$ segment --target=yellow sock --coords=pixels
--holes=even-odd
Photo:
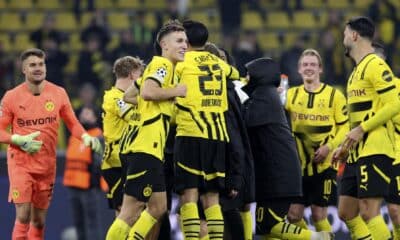
[[[129,233],[130,227],[126,222],[118,218],[115,218],[114,222],[113,222],[108,231],[106,236],[106,240],[125,239],[127,238]]]
[[[380,215],[378,215],[370,220],[367,224],[367,226],[374,240],[375,239],[381,239],[386,240],[391,238],[391,235],[389,230],[382,216]]]
[[[400,225],[393,225],[393,240],[400,240]]]
[[[184,237],[185,240],[198,239],[199,239],[200,231],[200,222],[197,205],[196,203],[187,203],[183,205],[182,205],[180,209],[180,217],[181,229],[183,233]]]
[[[146,236],[154,225],[157,223],[157,219],[156,219],[152,216],[145,210],[144,210],[136,222],[130,230],[128,239],[131,240],[141,239],[145,239]]]
[[[356,240],[360,239],[367,240],[371,240],[373,239],[371,234],[367,226],[363,220],[360,216],[358,216],[354,218],[345,222],[350,232],[352,239]]]
[[[314,225],[316,229],[317,232],[322,231],[332,232],[332,228],[327,218],[324,219],[314,223]]]
[[[310,230],[304,229],[296,225],[284,222],[280,222],[275,225],[272,228],[270,232],[270,237],[274,237],[280,239],[303,240],[310,240],[312,235],[312,233]]]
[[[206,235],[199,240],[209,240],[209,235],[208,234]]]
[[[293,223],[291,224],[293,224],[300,227],[304,229],[308,229],[308,228],[307,224],[304,219],[301,219],[300,221]]]
[[[210,238],[210,239],[217,240],[221,240],[223,239],[224,231],[224,222],[222,214],[220,205],[216,204],[208,208],[204,211],[206,217],[208,230],[208,234]]]
[[[253,232],[252,225],[252,216],[250,211],[246,211],[244,212],[240,212],[240,215],[242,220],[244,231],[244,240],[252,240],[252,230]]]

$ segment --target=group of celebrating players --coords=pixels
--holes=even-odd
[[[116,217],[107,232],[106,240],[129,239],[169,239],[168,216],[172,190],[179,195],[180,205],[179,213],[180,225],[184,239],[253,239],[250,203],[256,202],[256,234],[265,239],[285,239],[326,240],[334,238],[327,214],[328,205],[335,204],[337,184],[339,217],[345,222],[354,240],[392,239],[391,234],[380,212],[381,200],[386,199],[393,224],[393,238],[400,239],[400,127],[400,105],[398,81],[385,61],[379,44],[373,43],[375,27],[368,17],[354,17],[346,23],[343,42],[347,55],[355,64],[348,81],[346,97],[333,87],[321,82],[320,77],[323,72],[321,55],[314,49],[305,49],[298,62],[298,71],[303,80],[303,85],[290,88],[282,104],[279,93],[281,74],[277,62],[270,58],[258,58],[246,64],[247,78],[241,78],[228,52],[208,42],[208,28],[199,21],[186,20],[182,23],[176,20],[167,22],[158,32],[155,43],[156,54],[146,67],[139,57],[126,56],[116,60],[113,69],[116,78],[115,85],[105,92],[103,102],[103,133],[105,141],[102,168],[103,175],[109,186],[108,196],[110,207],[116,210]],[[60,117],[64,120],[71,133],[97,152],[102,152],[100,140],[87,134],[76,118],[64,89],[46,81],[45,53],[39,49],[28,49],[21,56],[25,82],[6,93],[1,102],[0,121],[0,142],[11,144],[7,152],[10,183],[9,200],[16,204],[16,217],[12,239],[43,239],[45,220],[55,178],[55,156],[57,133]],[[311,205],[312,219],[316,231],[309,230],[303,218],[304,209]],[[336,183],[337,163],[346,163],[340,184]],[[7,129],[11,125],[11,135]],[[286,109],[290,125],[285,114]]]

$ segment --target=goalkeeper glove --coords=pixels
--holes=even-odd
[[[13,134],[11,137],[11,142],[16,145],[17,145],[24,151],[32,154],[37,152],[40,150],[43,143],[42,141],[34,140],[34,139],[40,135],[40,131],[37,131],[27,135],[23,135]]]
[[[90,136],[89,134],[85,133],[84,133],[81,138],[82,138],[84,145],[91,148],[93,151],[99,154],[101,154],[102,150],[102,146],[98,138]]]

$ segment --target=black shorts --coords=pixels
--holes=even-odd
[[[337,171],[332,168],[329,168],[318,174],[311,176],[302,176],[303,190],[303,197],[296,198],[295,203],[302,204],[306,206],[315,205],[321,207],[326,207],[330,205],[336,205],[335,202],[337,191],[337,186],[336,179]]]
[[[122,167],[113,167],[115,168],[111,168],[103,170],[102,171],[102,175],[107,183],[109,189],[107,195],[108,204],[111,209],[114,209],[119,210],[120,206],[122,205],[123,193],[123,185],[125,180],[123,180],[122,173]]]
[[[389,192],[388,196],[385,197],[385,201],[388,203],[396,204],[400,205],[400,164],[395,164],[397,165],[393,165],[391,171],[391,182],[389,188]]]
[[[362,198],[383,197],[388,195],[389,190],[390,176],[390,171],[392,164],[393,159],[390,158],[384,155],[374,155],[372,156],[364,157],[359,159],[356,163],[346,165],[341,182],[341,186],[340,195],[345,195],[354,197],[358,198]]]
[[[175,175],[175,191],[180,194],[184,189],[194,188],[198,188],[200,193],[219,191],[224,189],[225,181],[225,155],[226,143],[224,142],[192,137],[176,137],[174,149]]]
[[[126,179],[124,189],[124,193],[130,196],[134,197],[140,201],[144,202],[148,202],[150,197],[153,192],[165,192],[166,190],[164,170],[163,163],[157,158],[149,154],[143,153],[131,153],[127,155],[127,159],[121,159],[126,167]]]

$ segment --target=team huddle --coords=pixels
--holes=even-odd
[[[365,17],[354,17],[346,23],[343,42],[347,55],[354,63],[354,69],[349,78],[346,95],[321,81],[322,61],[320,54],[314,49],[306,49],[298,60],[298,70],[304,84],[285,90],[280,87],[281,75],[278,63],[270,58],[255,59],[245,65],[247,78],[241,78],[228,51],[208,42],[208,29],[200,22],[187,20],[182,23],[176,20],[167,22],[158,32],[155,44],[156,54],[146,66],[140,58],[128,56],[117,59],[114,64],[115,85],[105,92],[103,100],[103,132],[105,144],[101,169],[109,187],[108,198],[110,207],[116,211],[116,217],[107,232],[106,240],[131,239],[135,240],[163,239],[170,209],[172,191],[179,195],[179,213],[181,231],[185,240],[204,239],[253,239],[250,204],[256,202],[255,233],[264,239],[323,240],[334,239],[327,212],[328,206],[338,204],[339,216],[349,229],[352,240],[400,239],[400,114],[399,83],[386,63],[380,45],[373,42],[375,28],[373,22]],[[10,183],[9,200],[16,205],[16,219],[11,239],[43,239],[45,220],[55,179],[56,140],[59,123],[62,118],[71,133],[95,152],[103,152],[99,139],[88,134],[77,120],[64,89],[46,81],[45,53],[39,49],[27,49],[21,56],[25,82],[6,93],[1,102],[0,117],[0,142],[10,144],[7,154]],[[380,213],[383,198],[387,202],[393,226],[393,236]],[[308,229],[304,218],[304,209],[310,205],[315,231]],[[336,181],[337,167],[341,164],[346,164],[339,185]]]

